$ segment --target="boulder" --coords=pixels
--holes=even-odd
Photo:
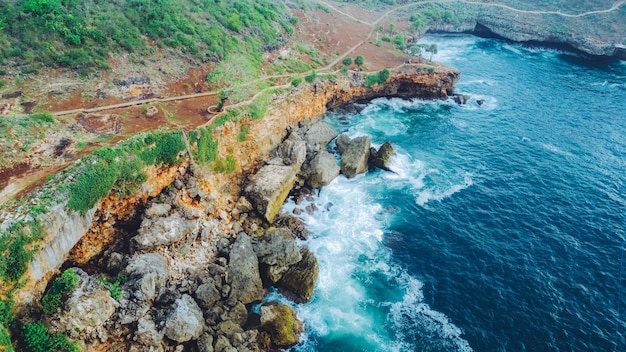
[[[391,171],[390,164],[392,159],[396,154],[395,150],[392,145],[391,142],[387,141],[377,150],[373,148],[370,149],[370,157],[368,162],[370,166],[382,169],[387,171]]]
[[[275,225],[288,228],[296,237],[302,240],[308,240],[311,233],[306,227],[302,220],[292,215],[284,214],[280,214],[275,221]]]
[[[339,175],[340,169],[334,156],[324,149],[319,151],[310,163],[308,169],[308,182],[311,187],[316,188],[320,188],[326,186],[331,182]]]
[[[91,277],[81,269],[73,268],[74,273],[79,277],[79,282],[78,287],[71,292],[63,305],[63,309],[52,317],[50,323],[54,331],[72,336],[74,336],[86,329],[95,329],[102,328],[105,323],[114,313],[119,303],[112,298],[109,290],[103,283],[96,279]]]
[[[155,299],[160,290],[164,287],[169,275],[169,270],[165,258],[158,254],[140,254],[133,257],[123,272],[129,279],[122,287],[123,296],[120,300],[119,320],[121,324],[128,324],[139,320],[149,311],[151,301]]]
[[[262,215],[267,221],[271,223],[293,187],[299,167],[297,169],[292,166],[270,165],[264,165],[250,180],[245,189],[246,196],[254,206],[256,211]]]
[[[264,296],[264,292],[259,272],[257,257],[253,250],[251,241],[247,234],[241,232],[237,238],[230,253],[230,258],[228,268],[228,276],[231,280],[230,291],[230,298],[245,304],[261,301]]]
[[[164,203],[154,203],[146,210],[145,215],[149,217],[162,217],[167,215],[171,209],[172,208],[170,204]]]
[[[156,325],[149,314],[148,314],[143,317],[137,321],[137,329],[134,336],[135,341],[136,341],[143,345],[148,346],[160,346],[163,340],[164,333],[157,330]]]
[[[292,232],[286,228],[280,228],[267,230],[264,235],[254,238],[253,248],[260,262],[265,268],[264,273],[264,278],[271,284],[276,283],[289,268],[292,265],[300,261],[302,258]]]
[[[361,136],[348,141],[346,138],[350,139],[342,134],[337,140],[337,147],[341,155],[341,165],[340,172],[349,178],[353,178],[359,174],[364,173],[368,170],[368,165],[367,163],[369,158],[371,141],[369,136]]]
[[[306,145],[299,135],[295,133],[291,133],[288,138],[281,143],[276,150],[276,154],[278,158],[282,160],[282,164],[287,166],[292,165],[295,169],[300,169],[306,157]]]
[[[333,139],[339,134],[331,125],[320,121],[308,126],[304,134],[304,138],[307,147],[307,151],[311,152],[314,151],[325,150],[325,148],[330,142]]]
[[[199,352],[214,352],[213,343],[214,339],[213,336],[207,333],[205,333],[201,335],[197,341],[198,349]]]
[[[183,218],[180,213],[174,213],[166,217],[144,218],[138,231],[138,235],[133,238],[139,249],[145,250],[160,246],[168,245],[181,240],[186,236],[195,233],[199,232],[200,222],[197,220],[188,220]]]
[[[337,150],[341,155],[346,150],[349,145],[351,141],[351,139],[345,134],[340,134],[336,139],[335,143],[336,143]]]
[[[303,303],[308,302],[312,299],[314,287],[319,275],[319,267],[316,256],[305,247],[300,251],[302,258],[299,262],[291,266],[283,275],[279,283],[279,288],[284,291],[289,296],[297,303]]]
[[[297,334],[301,329],[301,323],[296,318],[296,314],[290,306],[286,305],[261,306],[261,329],[269,334],[270,338],[270,343],[275,346],[281,348],[287,348],[299,343],[299,338]]]
[[[215,283],[211,277],[204,283],[199,286],[198,287],[195,292],[196,297],[201,307],[207,309],[212,307],[221,299],[221,295],[220,290],[216,287]]]
[[[202,312],[200,308],[190,295],[185,294],[174,302],[174,308],[167,317],[165,322],[164,333],[170,339],[180,343],[196,339],[198,339],[205,329],[204,321]]]

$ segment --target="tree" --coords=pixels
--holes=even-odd
[[[390,25],[389,23],[389,32],[393,34],[395,30],[396,26],[395,28],[395,24],[391,23]]]
[[[360,69],[363,64],[364,64],[364,60],[363,56],[359,55],[354,59],[354,63],[359,66]]]
[[[386,69],[381,70],[379,74],[379,79],[381,83],[383,83],[387,81],[390,77],[390,72],[389,70],[385,68]]]
[[[426,45],[424,46],[424,50],[429,53],[430,53],[430,59],[428,60],[432,61],[433,55],[438,53],[438,49],[436,44],[429,44],[431,45]]]
[[[350,66],[353,62],[352,58],[348,57],[347,57],[342,60],[343,65],[348,66]]]

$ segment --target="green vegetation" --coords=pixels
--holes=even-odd
[[[343,65],[348,66],[350,66],[353,62],[352,58],[348,57],[347,57],[342,60]]]
[[[236,168],[236,162],[233,155],[229,153],[224,160],[219,159],[215,161],[213,165],[213,169],[215,172],[224,173],[232,173]]]
[[[106,60],[114,53],[127,52],[139,55],[150,54],[154,50],[145,39],[150,39],[160,48],[168,47],[199,61],[219,61],[241,50],[242,43],[256,51],[269,50],[282,44],[287,36],[293,32],[292,24],[296,23],[283,2],[264,0],[216,1],[202,0],[119,0],[114,2],[81,0],[17,0],[0,2],[0,60],[21,67],[22,71],[34,72],[42,66],[57,67],[67,67],[87,72],[94,68],[107,68]]]
[[[15,223],[2,233],[0,239],[0,279],[6,283],[18,281],[27,270],[27,266],[38,248],[30,245],[43,237],[44,231],[40,223],[33,221],[30,222],[20,221]]]
[[[354,63],[361,68],[361,67],[364,63],[364,57],[362,55],[358,55],[354,60]]]
[[[242,142],[245,141],[249,132],[249,127],[245,125],[242,125],[239,133],[237,136],[237,140],[238,142]]]
[[[73,269],[70,268],[64,271],[61,276],[55,279],[48,291],[42,298],[41,302],[43,312],[48,315],[56,313],[62,305],[63,296],[66,296],[78,287],[80,279]]]
[[[302,77],[294,77],[291,82],[291,83],[293,87],[297,87],[302,83],[303,79]]]
[[[76,343],[71,343],[66,336],[60,335],[51,335],[45,326],[40,322],[23,325],[22,332],[23,339],[28,352],[54,352],[59,351],[76,352],[80,351]]]
[[[99,280],[107,287],[111,294],[111,297],[118,301],[122,298],[122,292],[120,288],[120,285],[127,281],[129,279],[124,275],[118,275],[113,282],[108,281],[104,276],[100,277]]]
[[[107,195],[116,187],[119,196],[124,196],[133,193],[146,179],[143,169],[148,165],[175,165],[179,160],[179,153],[185,149],[185,145],[183,141],[181,132],[161,133],[157,132],[149,134],[144,138],[122,146],[102,149],[89,158],[87,158],[75,177],[76,181],[69,186],[70,196],[68,203],[68,208],[84,214],[96,204],[99,200]]]
[[[305,76],[305,81],[308,83],[314,83],[317,78],[317,73],[314,71],[312,71],[309,75]]]
[[[373,86],[377,84],[382,84],[386,82],[389,78],[390,76],[390,72],[388,69],[384,69],[379,72],[375,74],[367,75],[365,78],[365,82],[367,86]]]

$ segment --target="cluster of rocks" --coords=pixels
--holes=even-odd
[[[45,317],[45,322],[51,332],[64,334],[81,343],[84,350],[93,350],[104,345],[107,349],[135,351],[261,351],[288,347],[298,343],[302,326],[291,306],[266,303],[260,308],[261,315],[254,313],[254,306],[262,302],[270,286],[277,287],[298,302],[310,301],[319,270],[316,259],[307,248],[300,248],[292,231],[287,227],[272,227],[254,216],[255,212],[250,203],[242,196],[229,214],[215,209],[214,200],[193,175],[187,174],[152,202],[146,210],[136,233],[122,245],[115,246],[105,253],[106,264],[89,275],[81,269],[74,268],[80,279],[79,287],[66,296],[59,312]],[[114,299],[106,285],[98,278],[103,274],[111,281],[121,277],[126,279],[119,287],[120,294]],[[302,232],[304,225],[293,218],[284,224]]]
[[[386,142],[378,149],[371,147],[371,140],[369,136],[361,136],[351,139],[345,134],[340,134],[331,126],[322,122],[317,122],[310,125],[302,125],[291,130],[283,143],[278,148],[273,159],[268,162],[251,178],[245,190],[246,197],[250,200],[268,222],[273,222],[280,208],[292,189],[301,187],[320,188],[327,185],[341,174],[348,178],[352,178],[374,168],[379,168],[389,171],[392,158],[396,153],[390,142]],[[334,150],[340,157],[339,165],[335,155],[328,150],[332,140],[336,141]]]
[[[319,270],[317,260],[312,252],[300,245],[295,238],[306,239],[309,234],[302,222],[292,215],[278,213],[287,196],[296,187],[324,187],[341,173],[351,178],[375,166],[388,170],[390,159],[395,153],[388,142],[378,149],[371,148],[370,138],[365,136],[351,139],[345,135],[339,135],[329,124],[317,123],[292,129],[269,161],[250,179],[244,193],[228,212],[217,209],[215,196],[203,186],[203,182],[190,173],[177,180],[160,195],[149,202],[138,228],[130,237],[106,250],[102,268],[90,268],[91,275],[79,268],[73,269],[80,279],[78,288],[65,296],[61,310],[44,318],[51,332],[64,334],[81,343],[86,351],[105,345],[109,349],[121,349],[131,351],[263,351],[289,347],[299,342],[298,334],[304,329],[290,305],[263,302],[269,287],[274,287],[298,304],[311,301]],[[102,275],[120,283],[114,298],[111,293],[113,285],[102,283]],[[341,165],[327,147],[336,139],[336,149],[341,158]]]

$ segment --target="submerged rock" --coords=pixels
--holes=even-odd
[[[377,151],[375,148],[371,148],[370,153],[370,157],[368,162],[370,166],[382,169],[387,171],[391,171],[390,166],[391,160],[396,154],[396,152],[391,143],[392,142],[386,141]]]
[[[337,147],[341,155],[341,165],[340,172],[349,178],[353,178],[359,174],[364,173],[368,170],[368,162],[370,151],[371,140],[369,136],[363,136],[355,138],[351,140],[346,135],[342,134],[337,138]]]
[[[286,294],[298,303],[302,303],[309,302],[312,298],[315,285],[319,275],[319,267],[317,259],[313,253],[306,247],[300,250],[302,260],[296,264],[291,266],[283,276],[279,284],[279,288],[287,291]]]
[[[251,241],[248,235],[240,232],[230,253],[230,258],[228,268],[228,276],[231,281],[230,298],[245,304],[261,301],[264,296],[264,292],[259,272],[257,257],[253,250]]]

